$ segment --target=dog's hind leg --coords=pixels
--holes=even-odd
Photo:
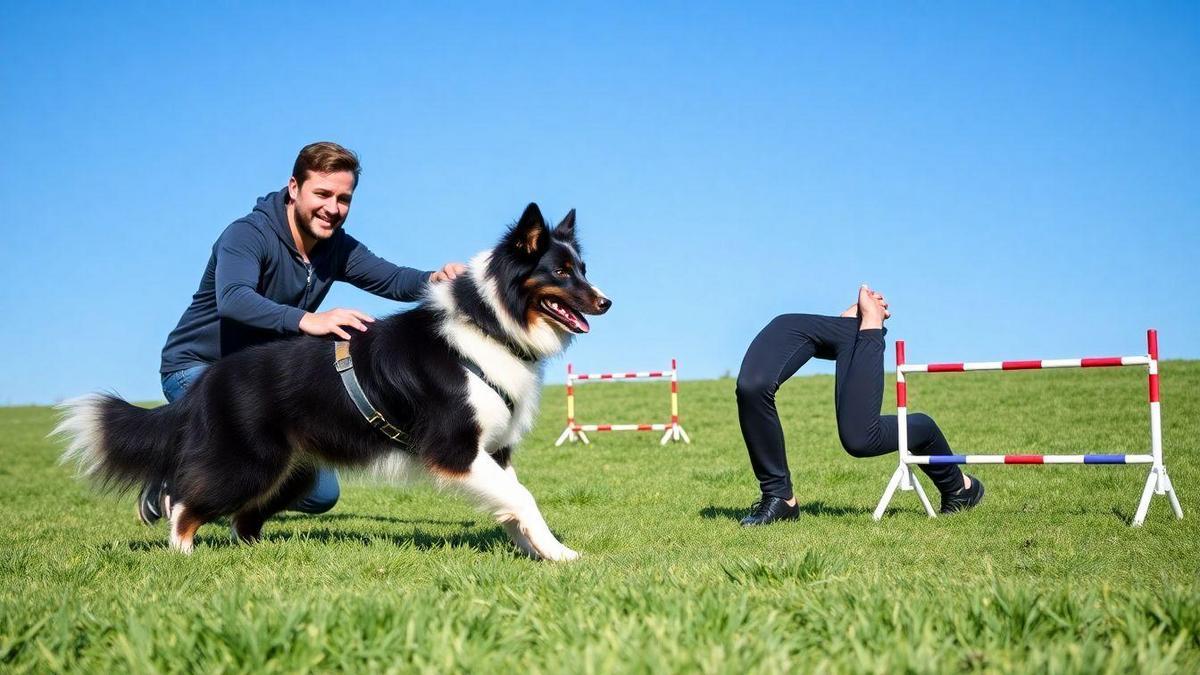
[[[491,456],[481,451],[464,474],[438,473],[446,483],[454,485],[468,494],[501,523],[516,545],[528,554],[542,559],[554,561],[570,561],[578,558],[579,554],[559,542],[547,525],[531,493],[517,480],[514,472],[502,468]]]
[[[263,525],[269,518],[297,502],[312,489],[316,479],[316,468],[306,466],[295,468],[270,497],[248,506],[237,512],[231,519],[231,530],[234,541],[244,543],[252,543],[260,540]]]
[[[170,542],[171,548],[185,554],[189,554],[193,551],[194,543],[194,536],[199,527],[209,520],[194,509],[190,509],[187,505],[180,501],[172,505],[170,516],[170,523],[171,527]]]

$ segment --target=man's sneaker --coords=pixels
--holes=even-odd
[[[798,518],[799,512],[799,505],[788,505],[785,499],[774,496],[763,495],[761,499],[751,506],[751,512],[739,522],[743,526],[755,526],[769,524],[778,520],[794,520]]]
[[[984,487],[982,482],[974,476],[968,474],[972,485],[968,488],[964,488],[952,494],[943,494],[940,511],[943,514],[950,514],[969,509],[978,505],[984,497]]]
[[[167,491],[167,483],[163,482],[152,482],[146,485],[138,498],[137,507],[137,515],[144,524],[151,525],[167,515],[170,509],[170,497]]]

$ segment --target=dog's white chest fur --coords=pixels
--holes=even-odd
[[[531,428],[537,413],[541,383],[540,372],[529,372],[537,367],[520,368],[521,372],[504,373],[509,377],[497,377],[495,371],[500,369],[481,366],[489,380],[505,391],[514,404],[514,409],[510,412],[505,402],[493,388],[473,373],[468,373],[469,391],[468,401],[475,413],[475,418],[481,428],[481,444],[488,453],[506,447],[514,447]]]
[[[433,286],[430,292],[432,302],[448,311],[439,331],[456,351],[472,361],[482,370],[491,384],[464,368],[468,384],[468,400],[481,431],[480,447],[490,453],[506,447],[513,448],[531,428],[538,414],[543,375],[541,361],[530,362],[517,357],[508,346],[486,335],[480,328],[453,311],[455,304],[449,283]],[[470,271],[486,302],[495,306],[503,324],[511,321],[500,307],[494,283],[486,277],[487,257],[486,253],[471,260]],[[541,327],[534,332],[514,330],[510,332],[523,338],[523,346],[535,351],[560,351],[565,341],[552,329]],[[511,411],[492,385],[502,390],[515,405]]]

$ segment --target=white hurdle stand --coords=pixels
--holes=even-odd
[[[929,517],[936,517],[936,513],[913,471],[913,465],[950,464],[991,464],[1026,465],[1071,464],[1099,465],[1146,464],[1151,465],[1131,526],[1141,526],[1144,522],[1153,494],[1166,495],[1176,517],[1182,519],[1183,512],[1165,466],[1163,457],[1158,365],[1159,357],[1157,331],[1151,328],[1147,333],[1148,354],[1133,356],[1050,360],[959,363],[905,364],[905,342],[896,341],[896,372],[899,463],[873,515],[874,520],[879,521],[897,489],[915,491]],[[982,371],[1004,371],[1061,368],[1143,366],[1147,368],[1150,433],[1150,454],[1021,455],[913,455],[908,448],[907,405],[907,374]]]
[[[555,444],[555,448],[568,441],[573,442],[580,441],[585,444],[591,444],[585,432],[648,431],[665,431],[659,445],[664,445],[669,441],[682,441],[690,445],[690,439],[679,422],[678,389],[678,376],[676,359],[672,359],[670,371],[657,371],[614,373],[577,374],[573,372],[573,364],[567,363],[567,425]],[[671,416],[669,423],[638,424],[578,424],[575,419],[574,386],[576,382],[627,382],[641,379],[669,379]]]

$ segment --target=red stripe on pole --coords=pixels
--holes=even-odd
[[[606,373],[600,375],[600,379],[604,380],[605,379],[612,379],[613,375],[608,373]]]
[[[673,380],[671,383],[671,393],[678,393],[678,382]]]
[[[648,431],[652,430],[652,425],[648,424],[640,424],[637,428],[638,431]]]
[[[650,377],[662,377],[663,373],[660,371],[652,371],[648,373],[649,378]]]
[[[1157,329],[1148,329],[1147,336],[1148,352],[1156,367],[1159,356]],[[1159,402],[1159,378],[1157,373],[1153,373],[1149,375],[1149,403]]]
[[[1121,357],[1102,357],[1098,358],[1085,358],[1081,359],[1081,367],[1106,367],[1119,366],[1123,365]]]
[[[671,418],[671,424],[674,425],[678,425],[679,419],[678,415],[672,415]]]
[[[1042,361],[1038,360],[1024,360],[1022,361],[1003,361],[1001,365],[1002,370],[1015,370],[1038,369],[1042,368]]]
[[[567,393],[568,397],[573,396],[573,386],[568,384],[567,389]]]
[[[942,363],[940,364],[929,364],[927,367],[927,372],[962,372],[964,369],[964,363]]]
[[[672,364],[672,370],[676,370],[677,369],[676,360],[674,357],[671,362]]]
[[[1004,464],[1044,464],[1044,459],[1042,455],[1006,455],[1004,458]]]
[[[906,382],[901,381],[897,383],[897,407],[907,407],[907,391]]]
[[[597,431],[611,431],[612,429],[612,425],[607,425],[603,424],[597,426]]]
[[[629,373],[624,373],[624,377],[628,379],[631,378],[637,378],[637,373],[631,373],[633,372]]]

